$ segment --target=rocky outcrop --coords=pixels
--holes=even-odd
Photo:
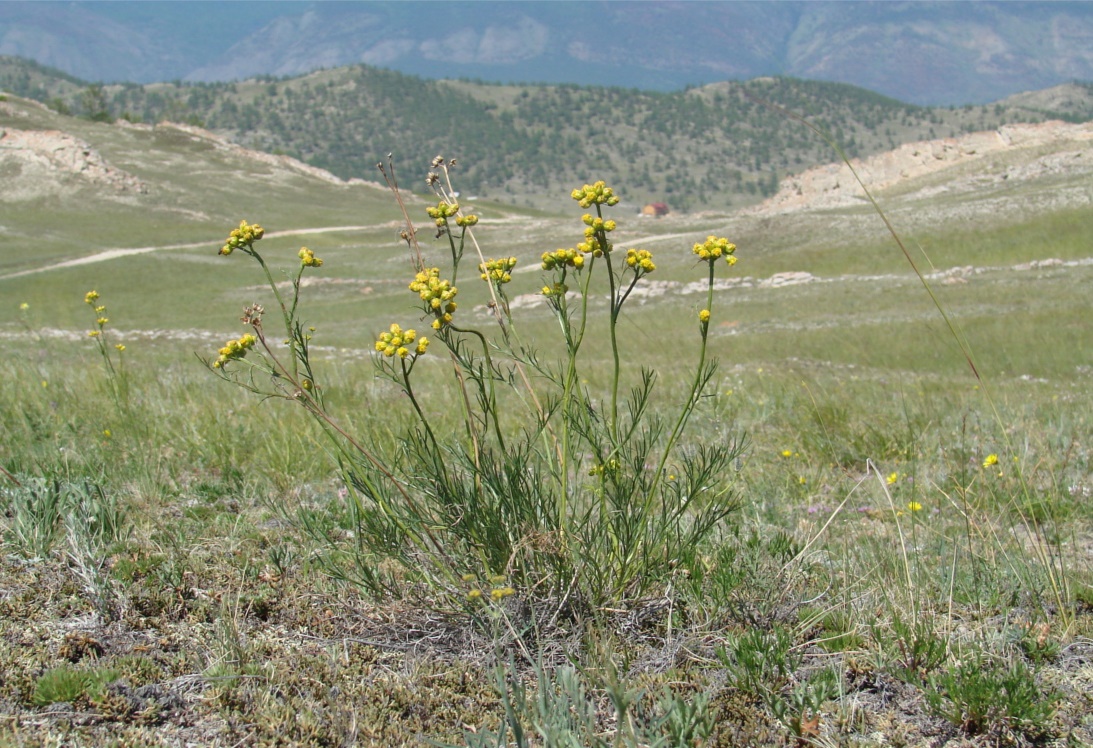
[[[1006,125],[995,131],[973,133],[958,137],[904,144],[894,150],[864,159],[851,159],[854,174],[846,163],[835,163],[817,167],[783,179],[777,194],[749,212],[761,214],[779,213],[805,209],[837,208],[862,203],[866,196],[854,173],[876,194],[906,182],[1005,152],[1051,146],[1048,151],[1016,170],[1015,174],[1027,178],[1062,169],[1093,171],[1093,123],[1073,124],[1053,121],[1047,123]],[[1005,170],[1000,170],[990,178],[1002,182],[1012,176]],[[976,186],[981,187],[984,176],[980,173]]]
[[[144,194],[148,191],[147,184],[133,175],[112,166],[88,143],[64,132],[53,130],[22,130],[10,128],[0,128],[0,167],[8,177],[0,183],[0,197],[10,200],[29,199],[64,190],[67,187],[91,185],[109,188],[119,193]]]

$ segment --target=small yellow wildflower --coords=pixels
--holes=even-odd
[[[652,272],[657,268],[652,259],[652,254],[647,250],[630,249],[627,251],[626,262],[627,266],[633,269],[639,277]]]
[[[426,337],[418,338],[417,333],[414,329],[403,330],[397,323],[392,323],[388,330],[380,334],[377,339],[374,348],[388,358],[397,356],[402,359],[412,358],[425,353],[429,343]],[[408,346],[414,343],[418,341],[416,346],[412,351]]]
[[[781,452],[781,456],[784,458],[789,458],[793,456],[793,454],[792,450],[786,449]]]
[[[736,250],[736,245],[730,242],[725,238],[720,238],[710,235],[705,242],[693,244],[693,253],[703,260],[712,262],[719,258],[724,257],[730,266],[736,263],[733,255]]]
[[[907,509],[912,512],[917,512],[921,511],[923,507],[920,502],[914,501],[910,501],[907,505]]]
[[[94,303],[100,296],[98,292],[94,290],[85,293],[85,303],[90,305],[94,305]]]
[[[223,347],[218,350],[218,359],[212,364],[213,368],[221,368],[230,361],[242,359],[246,354],[257,342],[257,338],[252,334],[248,333],[235,340],[229,340]]]
[[[305,267],[319,267],[323,265],[323,260],[315,256],[313,251],[304,246],[299,252],[298,255],[301,260],[301,265]]]
[[[109,439],[112,435],[112,433],[110,429],[104,429],[102,433],[104,437]]]
[[[20,304],[19,308],[20,310],[25,312],[25,311],[29,310],[29,304],[26,302],[24,302]]]
[[[126,346],[120,343],[115,345],[115,349],[119,352],[123,352],[126,350]]]
[[[698,316],[701,323],[708,323],[711,317],[711,313],[709,309],[704,309],[699,312]]]
[[[998,464],[999,459],[997,454],[992,453],[987,456],[983,462],[983,468],[989,468]]]
[[[456,216],[460,209],[459,203],[448,203],[444,201],[440,201],[435,207],[431,206],[425,209],[430,218],[433,218],[436,226],[441,227],[446,225],[450,217]],[[474,221],[477,222],[477,217]]]
[[[467,594],[468,599],[473,600],[477,600],[481,598],[483,594],[481,590],[477,589],[471,589]]]
[[[496,284],[503,284],[511,282],[511,272],[517,261],[515,257],[498,259],[492,259],[480,264],[479,269],[482,280]]]
[[[250,225],[244,219],[240,224],[238,228],[232,230],[224,245],[219,249],[219,254],[226,256],[231,254],[234,249],[241,248],[252,248],[254,242],[262,239],[264,235],[264,230],[260,225],[256,224]]]
[[[572,267],[576,269],[583,267],[584,262],[584,258],[577,249],[559,249],[553,252],[546,252],[541,256],[542,264],[542,269],[548,271],[557,268]]]
[[[451,315],[455,309],[454,298],[458,291],[448,280],[443,280],[439,278],[440,269],[434,267],[416,274],[415,279],[409,285],[409,289],[417,293],[424,304],[426,310],[436,315],[438,319],[434,321],[433,328],[439,330],[442,326],[451,322]]]
[[[88,331],[88,336],[93,338],[101,335],[101,331],[97,330],[90,330],[92,331]]]
[[[886,481],[887,485],[893,485],[899,480],[899,476],[898,472],[892,472],[887,476]]]
[[[509,596],[515,594],[515,590],[511,587],[506,587],[502,588],[496,588],[492,590],[490,594],[493,601],[498,602]]]
[[[586,184],[582,187],[571,192],[572,199],[576,200],[582,208],[589,208],[592,204],[614,206],[619,202],[619,198],[614,195],[612,188],[606,186],[605,182],[601,180],[591,184]]]

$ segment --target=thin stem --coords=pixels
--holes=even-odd
[[[662,478],[667,461],[688,420],[696,405],[699,394],[705,380],[704,374],[708,340],[709,320],[700,321],[701,345],[699,359],[694,379],[692,383],[688,398],[672,431],[657,467],[646,502],[651,503]],[[707,296],[705,309],[712,312],[713,305],[714,273],[715,259],[708,260],[708,277]]]

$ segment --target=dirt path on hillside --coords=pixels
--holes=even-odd
[[[35,274],[108,261],[125,257],[162,251],[183,249],[216,248],[216,241],[199,242],[131,248],[120,248],[101,251],[94,254],[44,266],[25,270],[0,276],[0,281],[8,280]],[[345,226],[288,230],[265,233],[266,238],[348,231],[357,231],[380,228],[387,224],[370,226]]]

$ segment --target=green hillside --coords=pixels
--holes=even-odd
[[[475,194],[515,204],[549,193],[563,194],[570,185],[596,176],[628,185],[631,201],[664,201],[677,210],[737,207],[774,193],[780,178],[835,158],[829,145],[781,110],[802,114],[831,134],[851,156],[863,156],[888,150],[901,143],[994,128],[1002,124],[1060,118],[1083,121],[1093,116],[1093,100],[1088,85],[1054,111],[1020,102],[954,109],[916,107],[851,86],[783,78],[721,83],[675,93],[578,86],[504,86],[461,81],[430,81],[366,66],[326,70],[295,78],[251,80],[237,83],[86,86],[15,58],[0,58],[0,87],[102,121],[120,116],[138,122],[174,121],[202,125],[248,147],[290,155],[344,177],[375,178],[375,164],[390,152],[402,159],[435,152],[461,159],[462,186]]]

